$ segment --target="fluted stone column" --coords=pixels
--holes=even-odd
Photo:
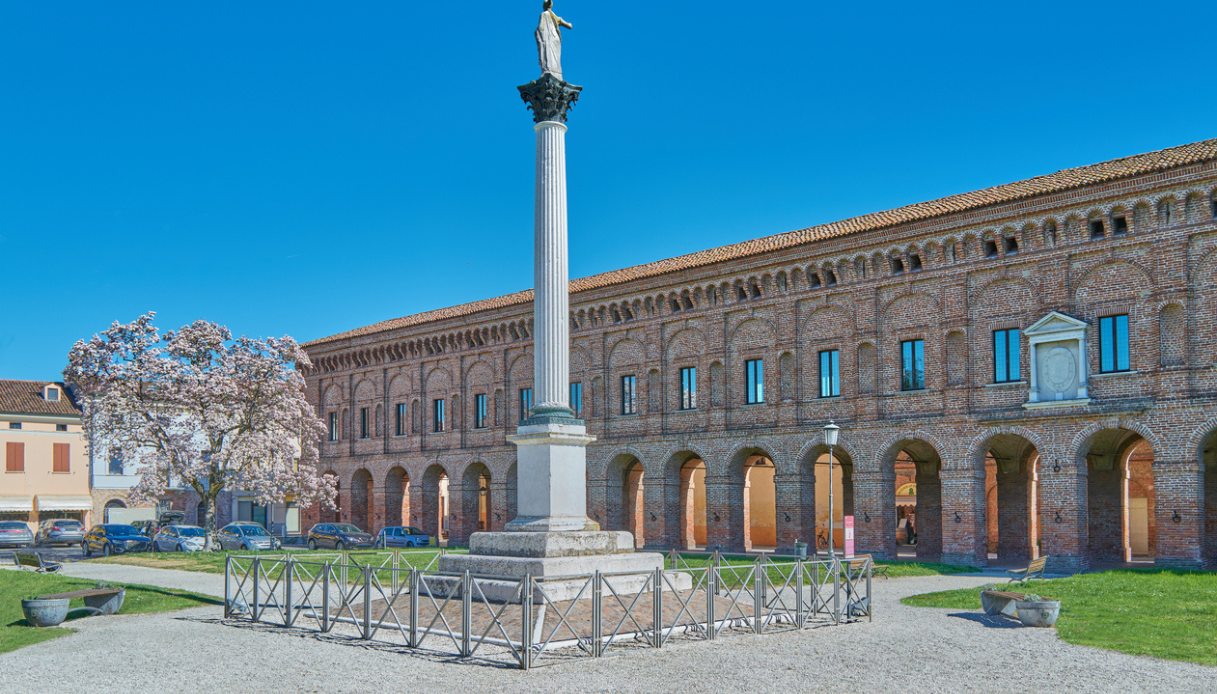
[[[536,186],[534,243],[535,247],[534,281],[535,293],[534,318],[534,350],[535,408],[539,411],[569,411],[569,362],[567,216],[565,145],[566,124],[551,120],[536,123]]]

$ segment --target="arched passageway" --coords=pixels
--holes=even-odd
[[[894,540],[897,555],[912,556],[924,561],[939,561],[943,551],[941,461],[938,452],[927,442],[910,438],[897,444],[890,463],[895,523]]]
[[[679,513],[679,522],[677,532],[677,545],[684,549],[704,549],[707,545],[707,518],[706,463],[695,454],[687,452],[678,454],[671,460],[679,479],[678,503]]]
[[[986,550],[990,560],[1017,565],[1040,555],[1039,540],[1040,536],[1038,468],[1039,455],[1033,444],[1025,438],[1011,434],[1001,434],[986,440],[984,449],[985,487]]]
[[[744,551],[772,550],[776,548],[777,541],[775,465],[770,457],[761,451],[747,456],[743,465],[743,517]]]
[[[1092,565],[1134,562],[1152,562],[1154,558],[1157,532],[1153,469],[1153,452],[1147,441],[1135,432],[1125,429],[1107,429],[1093,435],[1084,451],[1087,468],[1088,553]]]
[[[384,499],[384,526],[405,526],[410,524],[410,480],[405,470],[399,466],[393,466],[386,475]]]
[[[636,548],[645,547],[645,502],[644,469],[641,463],[635,456],[623,453],[614,457],[608,466],[607,493],[608,508],[607,513],[612,529],[628,531],[633,535]]]
[[[475,462],[466,467],[462,480],[461,488],[462,506],[461,511],[462,531],[456,541],[460,543],[467,543],[470,535],[475,532],[490,530],[491,508],[490,489],[491,477],[489,469],[482,462]]]
[[[854,516],[853,462],[847,451],[838,447],[832,450],[831,481],[832,537],[833,546],[839,553],[844,551],[844,516]],[[815,521],[815,552],[827,551],[829,543],[830,483],[830,461],[827,447],[812,452],[813,469],[805,472],[814,479],[815,494],[813,509]]]
[[[375,532],[370,526],[372,514],[371,508],[373,484],[371,474],[365,469],[360,468],[352,476],[350,510],[350,522],[366,532]]]
[[[449,480],[448,475],[444,467],[438,464],[433,464],[427,468],[423,475],[423,485],[421,497],[422,507],[422,514],[419,527],[426,533],[437,538],[437,542],[447,541],[449,528]]]

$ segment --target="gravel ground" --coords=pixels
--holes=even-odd
[[[0,656],[0,691],[31,692],[170,691],[203,687],[209,690],[386,691],[460,687],[468,691],[607,691],[774,690],[793,687],[797,690],[1018,691],[1036,690],[1137,691],[1211,691],[1217,668],[1155,660],[1065,644],[1050,630],[988,626],[977,614],[900,606],[901,595],[983,584],[985,577],[937,576],[876,581],[875,622],[764,636],[736,635],[712,642],[683,642],[662,648],[541,666],[528,672],[455,662],[448,658],[359,645],[264,627],[225,625],[218,620],[219,608],[199,608],[172,614],[84,619],[74,624],[77,634]],[[212,592],[223,577],[129,567],[122,575],[99,576],[94,564],[88,575]],[[63,667],[71,662],[89,664],[85,667]]]
[[[65,564],[60,571],[60,575],[108,581],[142,584],[185,590],[202,594],[222,597],[224,593],[224,576],[220,574],[210,574],[198,572],[171,570],[115,564],[105,564],[85,561]]]

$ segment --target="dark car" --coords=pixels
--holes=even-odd
[[[373,546],[374,540],[372,536],[352,524],[344,523],[322,523],[313,526],[308,535],[308,547],[315,550],[321,547],[342,550],[356,548],[369,548]]]
[[[89,557],[98,552],[104,556],[136,552],[150,551],[151,543],[149,538],[143,535],[133,526],[126,524],[104,524],[95,526],[85,535],[81,545],[85,557]]]
[[[0,547],[28,547],[34,545],[34,536],[25,522],[19,521],[0,521]]]
[[[76,545],[83,541],[85,533],[83,524],[79,520],[69,519],[48,519],[40,522],[35,538],[35,544],[48,546],[57,544],[62,545]]]
[[[226,525],[218,532],[217,536],[221,550],[247,550],[252,551],[274,549],[278,549],[281,545],[279,540],[268,533],[264,527],[257,523],[246,521],[238,521]]]
[[[375,541],[376,546],[382,548],[405,547],[421,547],[428,546],[431,540],[430,536],[417,528],[408,526],[390,526],[382,529],[378,534]]]

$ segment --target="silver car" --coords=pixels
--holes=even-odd
[[[277,549],[281,546],[279,540],[268,533],[263,526],[257,523],[246,521],[241,521],[227,524],[219,531],[218,538],[221,550],[262,550]]]
[[[34,537],[27,524],[21,521],[0,521],[0,547],[32,547],[34,544]]]
[[[170,551],[193,552],[203,550],[205,545],[206,531],[199,526],[174,524],[162,528],[153,539],[153,551]]]

